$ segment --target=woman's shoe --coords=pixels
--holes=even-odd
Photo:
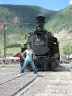
[[[37,73],[38,78],[39,77],[43,77],[44,76]]]
[[[20,78],[21,74],[20,72],[18,76],[19,76]]]

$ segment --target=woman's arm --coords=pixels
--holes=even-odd
[[[25,61],[25,57],[24,57],[26,53],[26,52],[25,50],[22,54],[22,57]]]
[[[37,59],[36,58],[34,51],[32,52],[33,56],[33,59]]]
[[[36,53],[32,52],[33,55],[36,55],[34,54]]]

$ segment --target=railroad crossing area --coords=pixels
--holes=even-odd
[[[38,73],[44,75],[41,77],[37,77],[37,75],[33,74],[34,73],[27,70],[24,71],[26,72],[22,74],[21,77],[18,77],[19,72],[20,68],[20,66],[19,65],[3,66],[0,67],[0,96],[72,96],[72,72],[71,65],[69,64],[61,64],[56,70],[50,71],[40,72]]]

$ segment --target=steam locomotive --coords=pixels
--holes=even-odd
[[[35,31],[31,33],[32,32],[28,33],[29,38],[28,36],[28,39],[27,44],[26,44],[25,43],[23,48],[21,48],[21,53],[25,51],[26,50],[26,46],[28,43],[34,51],[36,58],[34,59],[34,63],[37,69],[42,70],[44,70],[55,69],[59,64],[60,57],[59,52],[59,43],[57,39],[58,38],[55,38],[51,32],[47,32],[44,28],[45,18],[44,16],[38,16],[37,18],[36,16],[37,25]],[[21,66],[22,66],[24,61],[23,60],[21,56],[20,61]],[[30,64],[29,66],[28,64],[27,68],[31,70]]]

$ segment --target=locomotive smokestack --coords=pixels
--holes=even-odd
[[[37,16],[36,18],[38,26],[40,26],[43,30],[43,28],[45,21],[45,17],[43,16]]]

